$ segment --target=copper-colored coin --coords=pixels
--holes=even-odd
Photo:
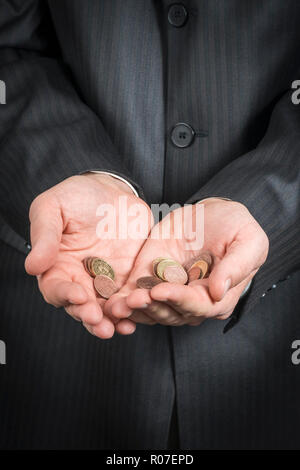
[[[95,277],[95,275],[92,271],[91,264],[94,259],[97,259],[94,257],[89,257],[87,260],[87,268],[89,272],[92,277]]]
[[[190,269],[189,268],[188,275],[188,281],[191,282],[195,280],[201,279],[203,277],[202,272],[200,268],[201,267],[195,266]]]
[[[88,274],[92,275],[89,269],[88,263],[91,258],[89,257],[85,257],[87,258],[84,258],[82,262],[83,262],[84,267]]]
[[[203,260],[200,260],[198,261],[192,265],[191,269],[195,268],[195,267],[199,268],[201,272],[200,275],[199,279],[201,279],[205,277],[208,271],[209,267],[208,263],[207,262]]]
[[[182,266],[178,264],[179,265],[172,265],[166,266],[166,267],[163,272],[163,276],[166,281],[172,283],[182,284],[186,284],[188,278],[187,274],[185,270]]]
[[[86,262],[87,258],[84,258],[82,261],[84,267],[87,272],[88,272]]]
[[[103,275],[97,275],[94,279],[94,286],[96,290],[103,298],[107,299],[116,292],[118,291],[118,289],[115,283],[109,276]]]
[[[155,286],[163,282],[162,280],[156,277],[152,276],[145,276],[137,279],[136,284],[138,288],[148,289],[152,289]]]
[[[211,270],[213,262],[213,258],[208,252],[204,252],[199,254],[199,256],[192,259],[187,263],[186,262],[185,269],[189,272],[193,267],[198,267],[201,271],[199,279],[201,279],[205,277],[208,277],[208,275]],[[196,271],[193,271],[193,276],[196,275]]]

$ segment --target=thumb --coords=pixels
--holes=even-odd
[[[209,291],[212,298],[216,301],[221,301],[229,289],[236,286],[252,274],[254,274],[264,262],[266,258],[268,250],[268,238],[262,230],[263,237],[254,237],[236,240],[231,244],[222,260],[214,267],[209,277]]]
[[[41,274],[50,268],[55,262],[59,248],[63,229],[63,221],[59,205],[51,196],[35,198],[31,206],[29,216],[31,224],[31,241],[32,249],[25,261],[25,268],[28,274],[33,275],[37,275]]]

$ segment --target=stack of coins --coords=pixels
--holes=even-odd
[[[183,267],[180,263],[170,258],[159,257],[154,259],[152,264],[153,268],[153,275],[141,277],[136,281],[137,288],[150,289],[163,282],[175,283],[183,285],[189,282],[207,277],[211,270],[213,260],[211,255],[205,251],[199,256],[192,259]],[[103,259],[96,257],[88,257],[83,260],[83,264],[86,270],[94,279],[94,287],[101,297],[107,299],[118,290],[114,281],[115,275],[113,268]]]
[[[169,258],[160,257],[153,260],[153,276],[147,276],[141,277],[137,279],[136,284],[138,288],[151,289],[155,286],[163,282],[169,282],[173,283],[186,284],[188,277],[186,272],[182,265],[176,261]]]
[[[172,282],[170,283],[186,284],[188,277],[186,271],[182,265],[176,261],[172,259],[168,258],[156,258],[153,262],[153,274],[163,281]]]
[[[191,282],[195,280],[202,279],[208,277],[212,267],[212,256],[207,252],[203,252],[200,257],[194,258],[188,262],[185,266],[188,276],[188,282]]]
[[[173,259],[160,257],[153,260],[152,264],[153,268],[153,276],[144,276],[137,279],[136,284],[138,288],[151,289],[158,284],[164,282],[175,283],[184,285],[188,282],[190,282],[208,277],[212,266],[212,257],[208,252],[203,252],[201,255],[189,261],[184,267],[179,263]]]
[[[113,268],[104,260],[100,258],[94,257],[88,257],[83,260],[83,264],[86,270],[94,279],[94,285],[95,289],[99,294],[103,298],[107,299],[118,290],[118,289],[114,281],[115,275]]]

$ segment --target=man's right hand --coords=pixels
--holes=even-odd
[[[101,338],[110,338],[116,331],[122,334],[132,334],[135,329],[135,323],[127,319],[116,320],[103,314],[102,309],[105,300],[96,297],[92,279],[85,270],[81,260],[88,256],[95,256],[105,259],[116,271],[116,283],[119,288],[124,284],[132,268],[136,257],[149,233],[152,223],[152,217],[150,209],[143,201],[135,196],[126,184],[108,175],[88,173],[83,175],[74,176],[67,179],[38,196],[33,202],[30,209],[31,235],[32,250],[27,257],[25,267],[28,274],[37,276],[40,290],[45,300],[56,307],[63,307],[73,318],[81,320],[89,332]],[[142,223],[145,228],[145,239],[102,239],[97,236],[96,230],[99,219],[96,214],[98,207],[104,204],[110,204],[115,210],[117,228],[120,216],[128,216],[119,211],[119,197],[125,195],[128,208],[135,204],[144,216]]]

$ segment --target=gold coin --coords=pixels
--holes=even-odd
[[[102,275],[107,276],[113,280],[114,280],[115,276],[114,270],[113,269],[107,262],[100,258],[93,258],[90,262],[90,270],[93,276],[97,276]]]
[[[160,264],[158,263],[166,258],[160,257],[156,258],[155,258],[152,263],[153,270],[153,274],[157,276],[157,269],[156,269],[158,264]]]
[[[164,277],[164,269],[165,271],[166,267],[173,266],[181,266],[179,263],[173,260],[169,259],[164,259],[158,263],[156,268],[156,272],[158,277],[163,280],[167,280]]]

